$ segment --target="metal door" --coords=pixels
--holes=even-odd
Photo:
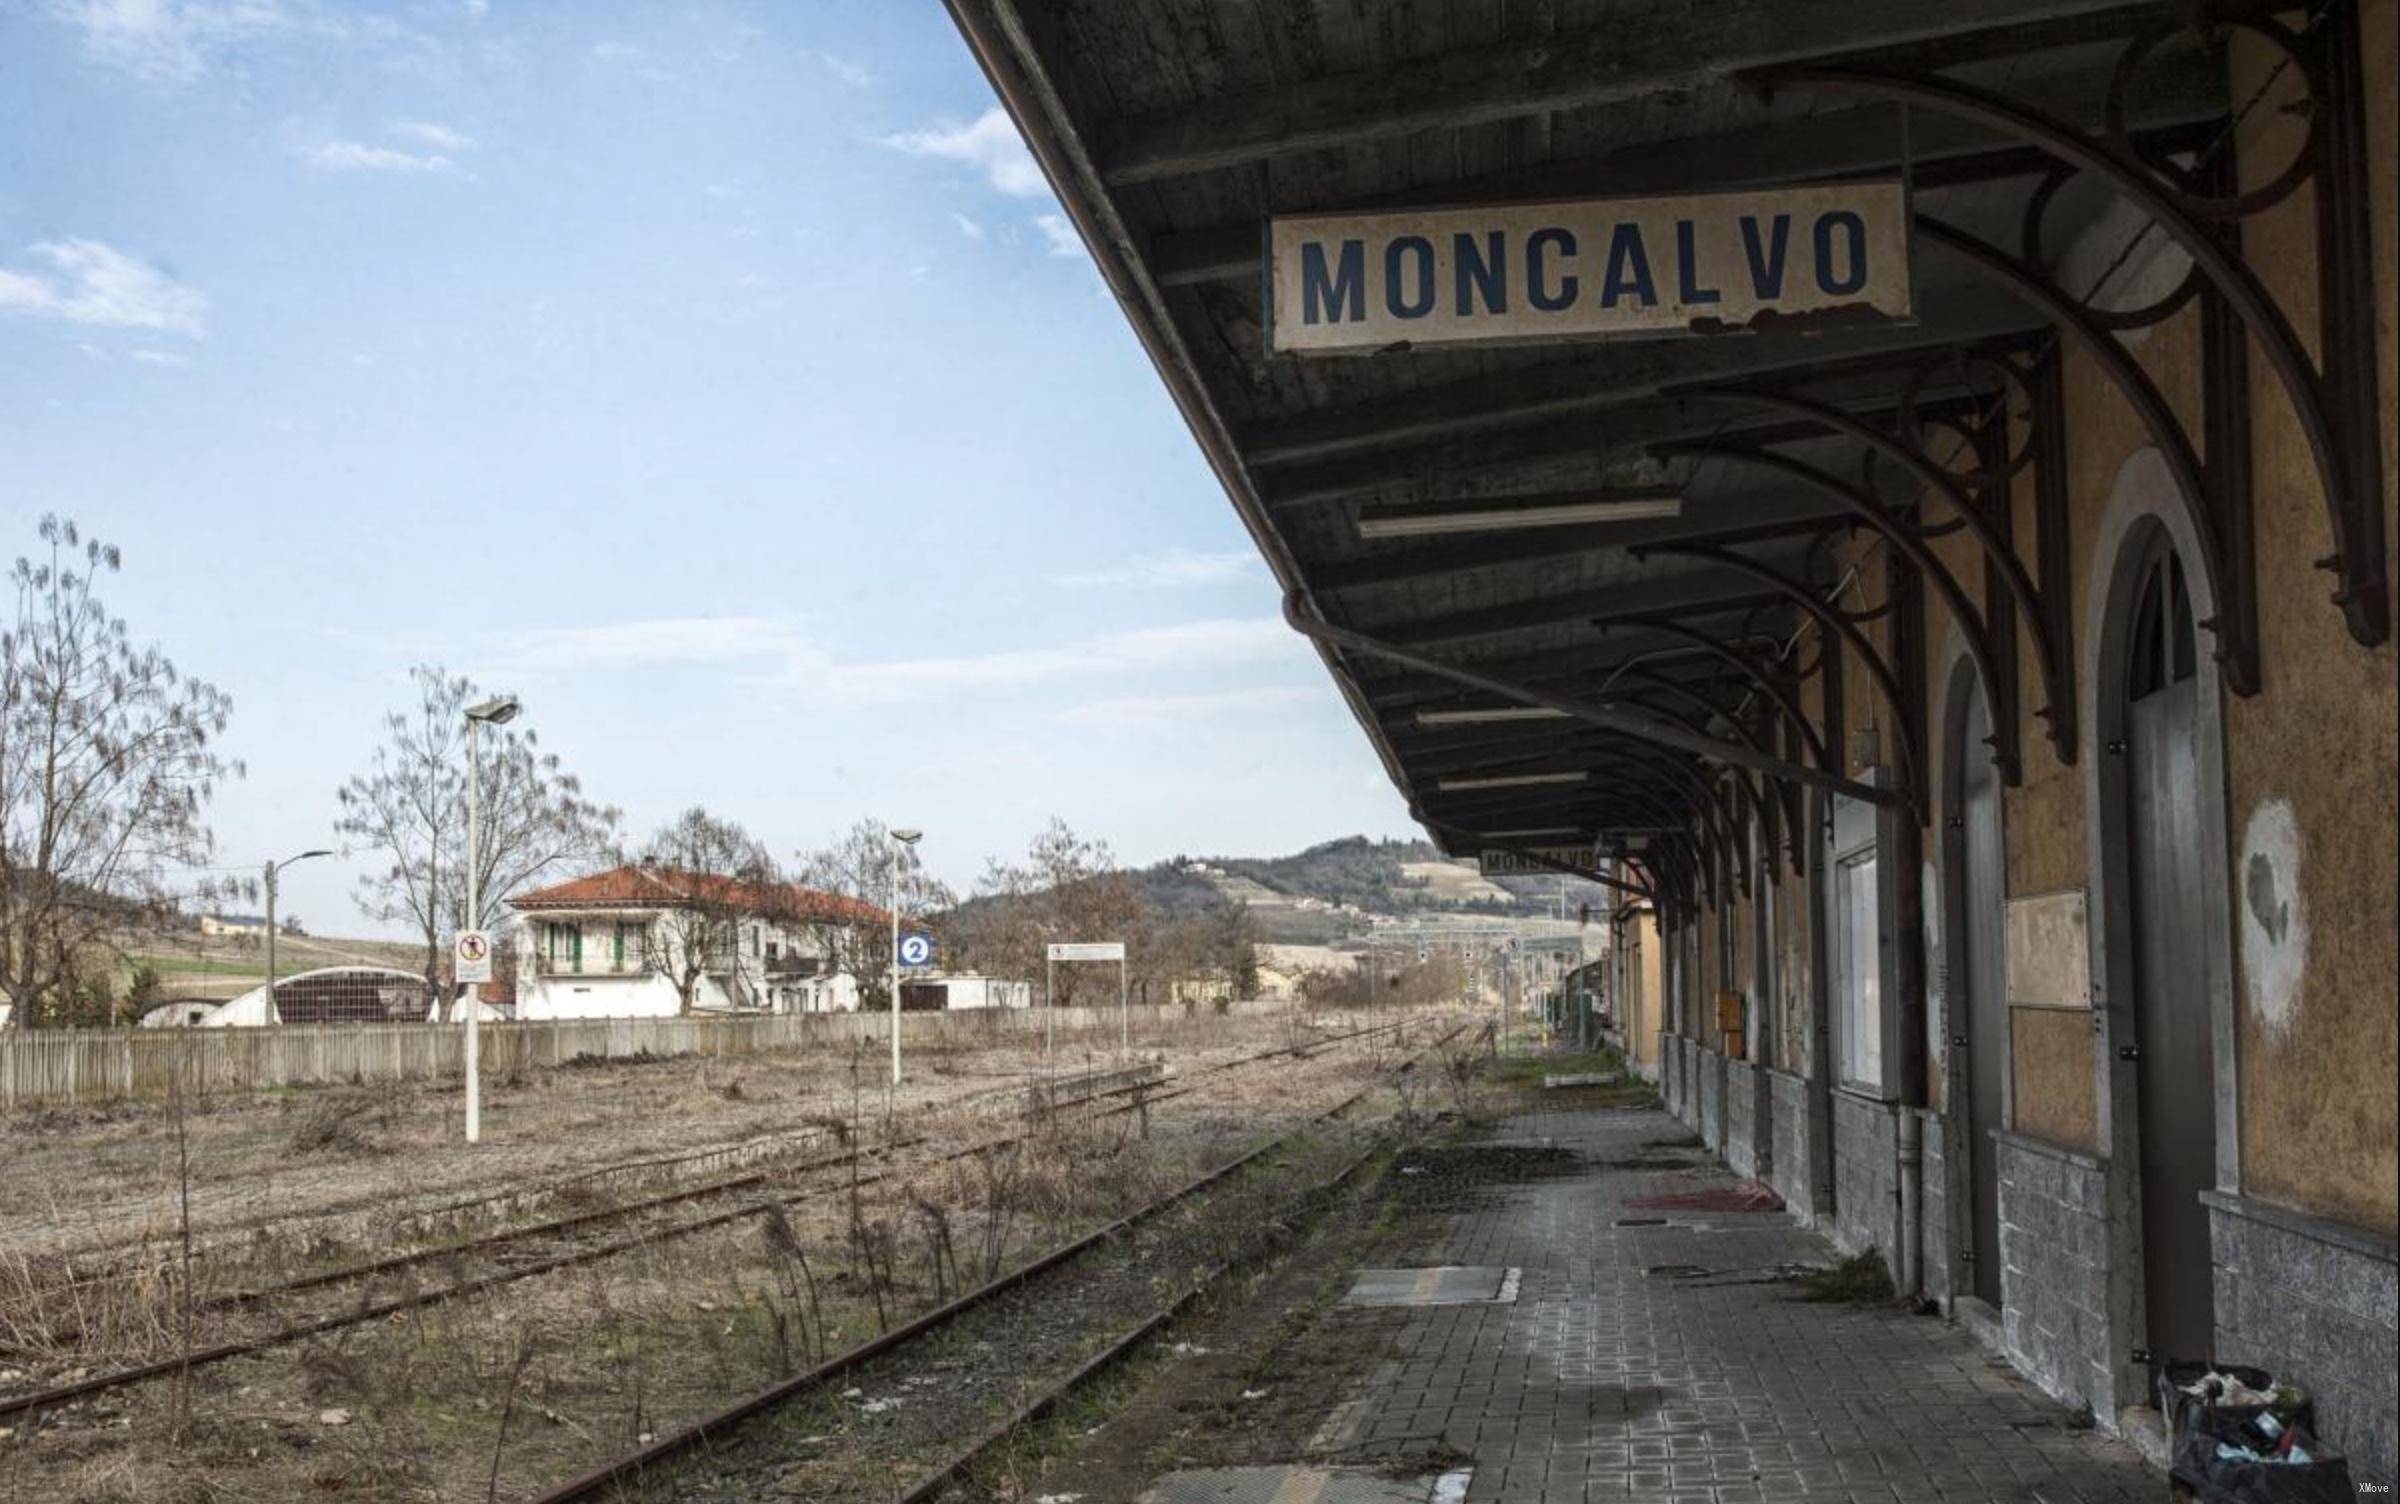
[[[1973,1293],[1996,1308],[2001,1304],[1996,1152],[1991,1135],[2004,1126],[2004,1065],[2008,1022],[2003,957],[2005,873],[1999,775],[1989,754],[1990,718],[1980,690],[1970,696],[1960,750],[1961,953],[1956,971],[1964,992],[1962,1011],[1969,1037],[1967,1114],[1973,1214]]]
[[[2129,851],[2133,906],[2143,1246],[2149,1347],[2160,1356],[2203,1358],[2213,1346],[2213,1307],[2207,1214],[2198,1196],[2215,1182],[2215,1084],[2203,958],[2206,906],[2199,882],[2201,846],[2197,754],[2199,677],[2189,605],[2179,563],[2169,554],[2153,567],[2140,599],[2127,678],[2126,735]]]

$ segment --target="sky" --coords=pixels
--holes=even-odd
[[[45,512],[123,548],[104,597],[134,633],[234,700],[224,753],[247,767],[210,808],[222,866],[240,868],[334,841],[337,787],[364,766],[412,664],[433,662],[524,698],[527,723],[638,838],[693,803],[744,823],[786,857],[868,817],[924,828],[927,865],[960,888],[1054,815],[1136,863],[1180,853],[1273,854],[1346,833],[1412,834],[1405,812],[1311,649],[1279,623],[1275,590],[1132,335],[943,11],[933,0],[632,6],[431,0],[383,7],[287,0],[0,0],[0,561],[32,550]],[[373,933],[350,895],[369,855],[294,867],[281,906],[320,934]]]

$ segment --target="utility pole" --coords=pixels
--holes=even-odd
[[[901,885],[903,855],[922,838],[922,832],[914,829],[895,829],[890,832],[892,839],[890,875],[891,944],[890,957],[890,1063],[891,1083],[896,1087],[902,1080],[901,1026],[901,969],[900,965]]]
[[[468,766],[467,803],[467,862],[465,878],[465,911],[462,928],[479,929],[480,915],[479,869],[480,811],[479,729],[483,724],[506,725],[520,713],[521,704],[513,695],[502,695],[466,709]],[[469,985],[461,993],[465,1008],[465,1138],[469,1144],[480,1142],[479,1032],[479,986]]]
[[[273,1023],[280,1021],[275,1005],[275,990],[277,978],[277,941],[278,937],[276,913],[279,868],[304,860],[332,855],[331,850],[311,849],[279,863],[272,860],[265,863],[263,877],[267,1003],[266,1022]]]

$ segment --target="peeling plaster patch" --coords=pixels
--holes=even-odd
[[[2269,799],[2255,808],[2244,833],[2240,866],[2240,947],[2249,1008],[2279,1044],[2290,1030],[2309,949],[2309,933],[2300,885],[2300,842],[2291,806],[2287,800]]]

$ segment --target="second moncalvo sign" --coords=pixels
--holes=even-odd
[[[1763,330],[1786,324],[1904,321],[1911,316],[1906,189],[1895,179],[1741,193],[1278,217],[1268,225],[1269,342],[1275,353],[1357,353],[1409,346]]]

